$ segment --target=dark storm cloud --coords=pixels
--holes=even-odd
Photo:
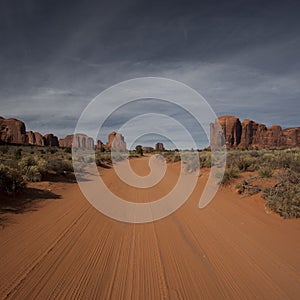
[[[45,131],[47,127],[60,136],[73,131],[76,121],[84,107],[102,90],[123,80],[141,76],[164,76],[184,82],[199,91],[208,101],[218,114],[235,114],[243,118],[251,118],[268,124],[279,123],[286,127],[299,125],[299,118],[296,112],[300,111],[299,64],[300,40],[299,1],[291,1],[111,1],[1,0],[0,5],[0,100],[1,106],[0,115],[17,117],[26,121],[30,129]]]

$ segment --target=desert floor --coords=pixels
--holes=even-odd
[[[207,175],[204,171],[193,194],[183,206],[174,213],[164,219],[146,224],[127,224],[110,219],[97,211],[82,195],[77,184],[68,180],[64,182],[51,181],[32,184],[24,196],[23,205],[16,209],[1,211],[0,220],[0,299],[189,299],[299,299],[300,291],[300,220],[283,220],[275,214],[266,214],[261,196],[243,197],[234,192],[234,188],[221,188],[213,201],[203,209],[198,209],[198,203]],[[166,176],[156,188],[142,190],[126,186],[117,180],[113,169],[100,169],[101,177],[115,193],[135,201],[152,201],[172,188],[178,178],[179,164],[169,164]],[[148,157],[131,160],[131,164],[138,174],[145,175],[148,171]]]

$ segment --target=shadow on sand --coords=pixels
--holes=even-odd
[[[76,178],[74,174],[75,173],[58,174],[54,174],[48,173],[43,177],[43,181],[55,182],[66,183],[76,183]]]
[[[30,211],[34,211],[38,210],[40,202],[46,200],[56,200],[61,198],[61,196],[47,190],[43,190],[29,187],[24,189],[23,191],[18,193],[14,195],[6,196],[8,195],[1,195],[0,206],[0,227],[4,228],[8,224],[13,222],[11,214],[21,214]]]

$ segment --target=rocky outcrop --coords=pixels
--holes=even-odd
[[[244,120],[241,124],[237,117],[231,116],[223,116],[216,119],[216,121],[210,125],[210,137],[211,147],[216,147],[225,146],[229,148],[236,147],[246,148],[247,147],[267,148],[278,147],[296,147],[300,146],[300,127],[287,129],[283,130],[280,125],[273,125],[272,127],[268,128],[264,125],[248,119]]]
[[[49,133],[50,134],[47,134],[43,136],[44,140],[44,145],[46,146],[55,147],[59,147],[58,137],[53,134]]]
[[[267,129],[262,136],[262,138],[263,140],[258,143],[257,146],[264,145],[262,146],[269,147],[277,147],[286,146],[285,140],[283,136],[283,132],[281,126],[277,125],[273,125],[272,127],[268,128]]]
[[[101,140],[97,140],[97,142],[96,149],[102,151],[106,150],[105,149],[105,146],[102,142]]]
[[[111,149],[118,151],[126,151],[126,143],[122,134],[115,132],[113,132],[108,135],[108,141],[105,147],[106,150],[113,150]]]
[[[295,127],[297,128],[290,128],[283,130],[283,134],[285,143],[287,146],[288,147],[295,147],[300,146],[300,127]]]
[[[58,138],[52,134],[47,134],[44,136],[37,132],[27,131],[26,133],[26,128],[25,123],[21,121],[13,118],[7,119],[0,117],[0,142],[8,144],[30,145],[45,146],[58,146]]]
[[[0,140],[5,143],[12,144],[26,144],[26,129],[25,125],[22,121],[15,119],[12,118],[8,119],[4,119],[2,116],[0,119]]]
[[[69,147],[82,148],[90,150],[94,149],[94,139],[84,134],[78,134],[72,135],[74,134],[70,135],[69,135],[64,138],[59,140],[59,146],[62,147]]]
[[[59,139],[59,146],[62,147],[70,148],[72,147],[73,139],[73,133],[72,135],[68,135],[64,138]]]
[[[253,139],[256,135],[256,133],[258,130],[259,124],[251,120],[247,119],[243,121],[241,125],[242,125],[242,130],[240,146],[243,147],[247,147],[247,145],[251,145],[253,143]]]
[[[237,146],[240,143],[241,139],[242,128],[240,120],[237,117],[233,116],[224,116],[219,118],[219,122],[223,131],[225,140],[225,144],[231,147]]]
[[[28,144],[32,145],[41,146],[45,146],[45,140],[43,136],[38,132],[27,131],[26,134],[26,140]]]
[[[217,149],[225,145],[225,140],[222,127],[221,126],[218,120],[216,120],[215,123],[211,123],[210,126],[210,148],[213,149]]]

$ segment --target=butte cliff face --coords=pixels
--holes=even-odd
[[[25,123],[21,121],[13,118],[7,119],[0,117],[0,142],[8,144],[32,145],[43,146],[58,146],[58,139],[55,135],[51,134],[47,134],[43,136],[37,132],[27,131],[26,133],[26,128]]]
[[[71,134],[73,135],[69,135],[62,139],[59,139],[59,146],[62,147],[67,147],[82,148],[90,150],[94,149],[94,139],[84,134],[74,134],[76,135]]]
[[[211,147],[227,146],[228,148],[239,147],[243,148],[248,147],[266,148],[277,147],[300,147],[300,127],[285,129],[284,130],[278,125],[273,125],[272,127],[268,128],[264,125],[248,119],[245,120],[241,123],[237,117],[233,116],[223,116],[216,119],[216,121],[210,125],[210,133]]]
[[[27,139],[27,143],[31,145],[44,146],[45,146],[45,138],[38,132],[27,131],[26,134]]]
[[[96,149],[102,151],[106,150],[105,149],[105,146],[102,142],[101,140],[97,140],[97,142]]]
[[[45,135],[44,136],[45,142],[45,146],[48,146],[53,147],[51,146],[59,147],[59,144],[57,136],[53,135],[55,134],[50,133]]]
[[[126,143],[122,134],[115,132],[111,132],[108,136],[108,141],[106,145],[105,144],[105,149],[107,150],[111,150],[113,149],[117,151],[126,151]]]
[[[11,118],[9,119],[5,119],[1,117],[0,120],[0,141],[5,143],[12,144],[26,144],[26,128],[24,123],[23,122],[16,119]]]

